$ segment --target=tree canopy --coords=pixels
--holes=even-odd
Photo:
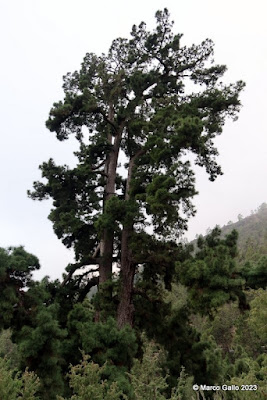
[[[130,38],[118,38],[113,41],[107,54],[98,55],[87,53],[79,70],[65,75],[63,79],[64,99],[54,103],[45,126],[62,141],[74,134],[79,143],[76,167],[59,166],[51,159],[40,167],[46,182],[34,182],[34,191],[30,192],[31,198],[41,200],[52,197],[54,206],[49,216],[57,235],[67,247],[74,247],[77,263],[68,266],[68,273],[65,277],[64,284],[73,284],[85,295],[97,279],[94,273],[98,272],[100,289],[109,303],[116,297],[118,326],[132,325],[134,316],[133,295],[134,278],[140,266],[152,276],[170,277],[175,268],[170,255],[177,253],[176,239],[178,235],[186,229],[188,218],[196,213],[191,200],[196,193],[191,153],[196,157],[194,163],[205,168],[212,181],[223,172],[215,159],[218,153],[213,139],[221,133],[226,117],[236,119],[240,106],[239,95],[244,86],[242,80],[225,86],[221,80],[227,66],[215,64],[213,58],[213,43],[208,38],[198,45],[182,46],[182,34],[174,34],[168,9],[156,12],[156,28],[150,32],[144,22],[133,26]],[[115,265],[119,270],[119,284],[117,292],[112,294],[112,275]],[[86,267],[78,274],[73,273],[82,267]]]

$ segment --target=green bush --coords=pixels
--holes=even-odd
[[[114,382],[110,383],[106,380],[103,380],[102,377],[105,371],[106,366],[105,364],[101,367],[97,364],[89,360],[91,357],[84,355],[81,363],[75,366],[71,366],[70,374],[69,372],[68,376],[71,382],[69,384],[74,393],[69,400],[123,400],[128,400],[127,396],[123,394],[121,390],[118,387],[117,383]],[[58,400],[64,400],[64,397],[57,397]]]
[[[39,388],[39,378],[32,372],[30,372],[26,369],[24,373],[15,372],[14,370],[10,369],[10,363],[6,359],[0,358],[0,400],[39,400],[39,398],[36,394]]]

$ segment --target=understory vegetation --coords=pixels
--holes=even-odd
[[[31,280],[29,265],[38,264],[37,259],[21,248],[1,249],[1,308],[1,318],[3,329],[0,338],[0,400],[35,399],[79,400],[110,399],[160,400],[217,399],[265,399],[267,387],[266,321],[267,317],[266,269],[267,261],[264,255],[248,268],[248,262],[238,263],[236,230],[223,238],[216,227],[207,237],[199,237],[197,250],[190,244],[184,247],[184,260],[177,262],[171,290],[166,290],[163,282],[157,282],[157,293],[146,284],[146,298],[140,300],[137,294],[135,302],[136,314],[135,327],[126,326],[119,330],[113,313],[101,321],[96,321],[96,305],[99,301],[98,294],[79,302],[74,297],[67,302],[64,293],[65,289],[59,281],[51,282],[47,277],[38,283]],[[195,383],[199,385],[228,386],[257,385],[257,391],[212,391],[204,390],[195,392],[192,388]],[[142,271],[135,282],[136,294],[145,284]],[[22,277],[28,289],[20,292],[16,291],[18,282],[22,283]],[[23,300],[24,308],[18,306]]]

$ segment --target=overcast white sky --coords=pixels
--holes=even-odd
[[[132,25],[144,21],[153,29],[155,11],[168,7],[175,22],[175,33],[183,33],[183,44],[199,43],[209,36],[215,43],[215,62],[228,65],[227,81],[245,80],[247,86],[242,96],[243,107],[238,122],[228,122],[222,135],[217,141],[224,175],[211,184],[203,171],[197,171],[197,188],[199,194],[194,201],[198,211],[196,217],[191,220],[187,237],[192,240],[197,233],[205,233],[206,229],[217,224],[224,225],[230,220],[236,221],[239,212],[245,216],[262,203],[267,201],[266,173],[267,169],[266,101],[267,85],[267,31],[266,24],[267,4],[265,0],[246,1],[242,0],[184,0],[124,1],[120,0],[92,2],[87,0],[3,0],[0,5],[1,55],[1,84],[0,113],[1,117],[0,154],[0,225],[0,247],[24,245],[26,250],[38,256],[42,266],[37,278],[47,275],[53,278],[60,278],[66,265],[72,261],[72,253],[64,248],[53,232],[52,225],[47,219],[52,202],[35,202],[27,197],[26,190],[32,188],[32,181],[41,179],[38,165],[52,157],[59,164],[73,164],[72,150],[76,147],[75,141],[59,142],[44,126],[52,103],[62,99],[62,75],[78,68],[86,52],[105,53],[115,37],[128,37]]]

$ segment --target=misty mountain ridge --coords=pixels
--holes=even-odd
[[[222,236],[229,234],[234,228],[238,233],[238,258],[240,262],[245,261],[255,261],[259,259],[262,255],[267,255],[267,203],[262,203],[256,210],[251,212],[251,215],[244,217],[240,214],[238,216],[238,221],[236,222],[229,221],[227,224],[221,227],[218,225],[216,226],[220,228]],[[191,242],[192,244],[196,244],[198,237],[203,235],[197,235],[196,239]],[[206,234],[206,235],[210,233],[212,229],[208,228]]]

